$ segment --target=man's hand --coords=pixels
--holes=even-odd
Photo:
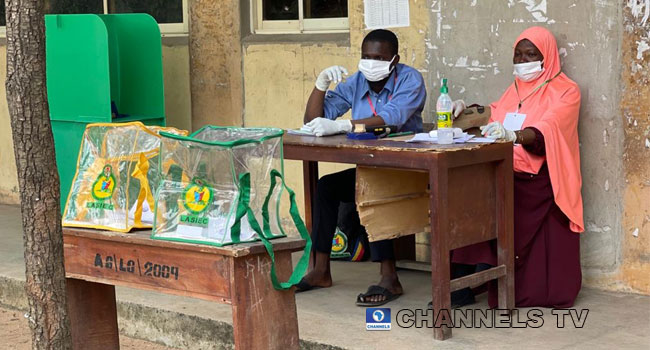
[[[459,117],[463,112],[466,108],[466,103],[462,100],[457,100],[452,102],[452,109],[453,119],[455,119]]]
[[[350,120],[339,120],[335,121],[320,117],[314,119],[302,127],[301,130],[309,132],[318,137],[350,132],[351,132],[352,128],[352,124]]]
[[[504,140],[510,142],[515,142],[517,138],[515,132],[505,129],[502,123],[496,121],[484,126],[479,127],[483,136],[493,139],[500,140]]]
[[[327,91],[331,82],[339,83],[344,79],[343,75],[347,76],[348,72],[346,68],[342,66],[335,65],[327,68],[321,72],[317,78],[315,85],[318,90],[323,91]]]

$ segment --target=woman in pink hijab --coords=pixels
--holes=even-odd
[[[573,305],[581,286],[579,233],[584,231],[578,132],[577,130],[581,97],[578,85],[561,72],[561,66],[556,40],[551,32],[541,27],[533,27],[524,31],[516,40],[513,59],[515,80],[499,100],[492,104],[490,124],[480,128],[484,136],[514,143],[514,223],[515,245],[515,297],[517,306],[533,306],[567,308]],[[452,261],[461,275],[471,271],[461,271],[472,264],[484,269],[487,265],[496,265],[496,252],[494,244],[487,242],[456,250],[452,253]],[[467,289],[452,295],[457,305],[471,303],[474,299],[472,292]],[[494,307],[496,303],[495,288],[490,288],[490,305]]]

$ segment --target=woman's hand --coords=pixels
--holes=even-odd
[[[504,140],[510,142],[515,142],[517,138],[515,132],[505,129],[502,123],[496,121],[484,126],[480,126],[481,134],[486,137],[497,140]]]

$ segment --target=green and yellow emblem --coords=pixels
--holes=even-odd
[[[351,254],[346,251],[348,246],[348,238],[337,226],[335,234],[332,241],[331,258],[347,258]]]
[[[112,166],[108,164],[104,166],[102,173],[99,174],[95,182],[93,183],[91,191],[92,197],[100,201],[108,199],[112,197],[116,184],[115,178],[112,173]]]
[[[200,178],[194,178],[191,184],[187,186],[183,194],[183,203],[185,208],[193,214],[200,214],[206,210],[212,201],[213,197],[212,189]]]

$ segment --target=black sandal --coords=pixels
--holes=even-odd
[[[365,293],[360,294],[357,296],[356,305],[361,306],[369,307],[380,306],[398,298],[402,294],[394,294],[389,290],[383,287],[376,285],[371,285]],[[385,297],[385,299],[380,301],[373,302],[369,301],[365,301],[367,297],[373,296],[374,295],[381,295]]]
[[[299,293],[308,291],[323,288],[319,286],[314,286],[306,282],[303,277],[298,283],[294,285],[296,288],[295,293]]]

